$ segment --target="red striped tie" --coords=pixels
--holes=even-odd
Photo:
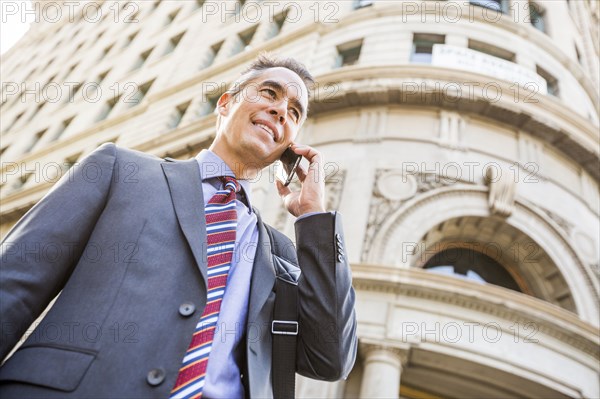
[[[240,184],[233,177],[221,177],[225,187],[217,192],[208,202],[205,209],[206,219],[208,268],[207,269],[208,283],[207,302],[203,313],[197,325],[190,344],[184,357],[175,385],[170,394],[170,398],[201,398],[203,390],[207,366],[229,271],[236,237],[237,216],[235,199],[236,193],[240,191]]]

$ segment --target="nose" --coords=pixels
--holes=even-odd
[[[269,109],[269,113],[277,118],[278,121],[282,126],[286,124],[287,118],[287,101],[283,100],[282,101],[276,102],[275,102],[271,105]]]

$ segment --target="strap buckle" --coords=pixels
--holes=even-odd
[[[298,335],[298,323],[299,322],[295,321],[273,320],[272,322],[271,333],[279,335]]]

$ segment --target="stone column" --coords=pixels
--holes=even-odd
[[[365,344],[361,344],[360,350],[364,359],[364,368],[360,394],[360,398],[399,398],[399,393],[402,364],[406,362],[406,352],[402,352],[397,348],[381,345]]]

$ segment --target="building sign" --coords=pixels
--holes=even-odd
[[[509,82],[518,84],[525,88],[540,94],[547,94],[547,83],[543,78],[533,71],[512,62],[477,51],[466,48],[453,46],[442,44],[434,44],[432,52],[432,65],[458,69],[488,75]]]

